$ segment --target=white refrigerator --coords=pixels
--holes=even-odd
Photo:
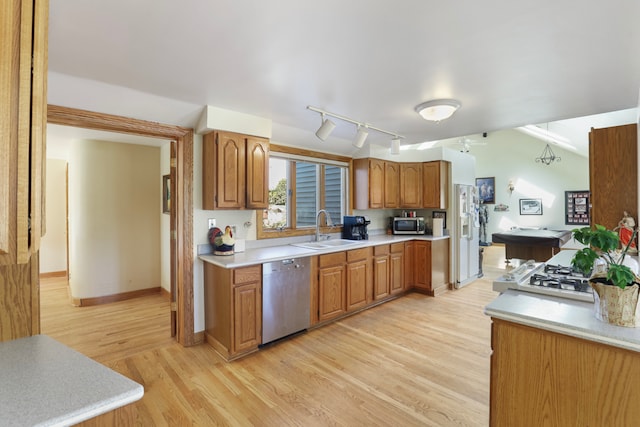
[[[472,185],[457,184],[453,187],[455,196],[454,217],[456,228],[454,237],[457,243],[457,247],[454,251],[455,264],[454,271],[455,278],[454,283],[454,288],[460,288],[474,281],[477,277],[479,273],[479,200],[476,187]]]

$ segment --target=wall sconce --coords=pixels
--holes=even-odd
[[[510,180],[508,185],[508,189],[510,193],[511,195],[515,189],[515,187],[512,180]]]
[[[322,124],[316,133],[317,137],[324,141],[326,139],[336,126],[332,121],[325,119],[325,115],[340,119],[357,125],[357,131],[356,136],[352,144],[354,147],[361,148],[369,134],[368,130],[372,130],[389,135],[393,136],[392,145],[390,150],[392,154],[399,154],[401,141],[404,137],[395,133],[378,128],[366,123],[333,113],[311,106],[307,106],[307,109],[320,113],[322,120]]]

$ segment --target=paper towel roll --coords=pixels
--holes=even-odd
[[[433,218],[433,230],[432,232],[434,237],[444,236],[443,235],[443,218]]]

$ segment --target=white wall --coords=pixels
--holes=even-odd
[[[69,157],[69,224],[70,290],[73,298],[92,298],[160,286],[160,222],[158,211],[160,204],[160,149],[156,147],[83,140],[71,142]]]
[[[67,245],[66,206],[66,173],[67,161],[60,159],[47,159],[46,166],[46,234],[42,237],[40,255],[40,273],[59,272],[66,272],[67,268],[67,253],[66,249]]]
[[[556,155],[561,157],[561,161],[548,165],[536,163],[534,159],[540,156],[545,147],[546,143],[514,130],[488,133],[488,137],[478,141],[487,145],[471,145],[470,152],[476,159],[476,177],[495,177],[495,203],[509,205],[509,212],[499,212],[492,210],[496,205],[489,205],[489,221],[487,229],[487,237],[490,241],[491,233],[507,230],[513,226],[528,227],[546,227],[552,229],[571,229],[577,226],[565,224],[565,191],[589,190],[589,176],[588,159],[554,145],[550,145]],[[543,199],[543,215],[519,215],[519,199],[538,198]],[[511,179],[516,188],[511,195],[507,188]]]
[[[162,197],[159,200],[159,205],[157,209],[160,217],[160,228],[159,232],[160,238],[160,262],[161,270],[160,274],[161,280],[160,286],[169,292],[171,288],[170,255],[170,215],[162,213],[163,202]],[[171,143],[166,143],[160,147],[160,164],[161,176],[158,181],[159,191],[162,195],[163,187],[163,183],[162,176],[170,174],[170,155]]]

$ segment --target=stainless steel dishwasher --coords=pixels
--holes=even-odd
[[[310,326],[310,257],[304,258],[288,259],[263,264],[262,303],[262,342],[265,344],[306,329]]]

